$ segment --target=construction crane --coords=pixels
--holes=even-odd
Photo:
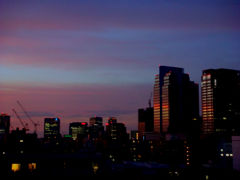
[[[23,120],[21,118],[18,114],[15,109],[12,109],[12,110],[18,119],[25,130],[28,131],[29,130],[27,126],[28,126],[28,124],[24,124]]]
[[[21,101],[17,101],[17,103],[27,117],[33,125],[34,127],[34,133],[37,134],[37,127],[39,124],[34,122],[23,106],[20,102]]]

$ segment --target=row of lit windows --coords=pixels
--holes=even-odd
[[[205,80],[207,81],[202,81],[202,85],[204,86],[211,85],[211,80]]]
[[[211,81],[206,81],[202,82],[202,88],[211,87],[212,85]]]
[[[209,97],[210,95],[210,98],[212,94],[213,96],[213,92],[203,92],[202,95],[202,97]]]
[[[203,117],[204,116],[209,115],[213,115],[214,113],[215,112],[211,111],[202,110]]]
[[[202,85],[211,84],[211,80],[206,80],[204,81],[201,82]]]
[[[208,101],[206,102],[204,102],[203,106],[202,104],[202,108],[209,108],[209,107],[213,108],[213,103],[212,103]]]
[[[212,74],[206,73],[204,74],[203,74],[202,78],[203,80],[208,79],[212,78],[211,77],[211,75]]]
[[[209,88],[210,89],[204,89],[202,90],[202,94],[204,94],[208,92],[213,92],[213,90]]]
[[[205,118],[209,118],[207,119],[212,118],[214,117],[214,114],[210,113],[208,114],[203,114],[203,119]]]
[[[208,91],[206,92],[202,92],[201,96],[202,94],[202,97],[208,97],[213,95],[213,92],[212,91]]]
[[[215,114],[211,112],[207,113],[205,113],[207,112],[203,113],[203,117],[213,117],[214,115]]]

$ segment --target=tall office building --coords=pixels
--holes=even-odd
[[[44,123],[44,138],[49,139],[55,139],[60,136],[60,119],[58,118],[45,118]]]
[[[69,128],[69,135],[71,135],[73,140],[77,140],[78,137],[87,137],[88,133],[88,123],[84,122],[72,122],[74,123],[70,123]]]
[[[9,134],[10,124],[10,116],[6,114],[3,114],[3,112],[0,116],[0,135],[2,135]]]
[[[240,71],[233,70],[227,69],[209,69],[203,71],[202,76],[201,90],[202,98],[202,113],[203,125],[202,129],[204,134],[221,133],[236,134],[240,134],[240,75]]]
[[[199,107],[198,102],[199,104],[198,95],[198,85],[192,81],[190,81],[189,75],[184,73],[183,68],[172,67],[164,66],[159,66],[159,74],[155,75],[154,94],[153,100],[154,106],[154,131],[158,133],[164,134],[169,133],[187,133],[191,125],[191,121],[199,117]]]

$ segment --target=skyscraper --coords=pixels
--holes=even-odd
[[[84,122],[72,122],[74,123],[70,123],[69,128],[69,133],[72,137],[73,140],[75,140],[79,137],[81,136],[82,137],[86,137],[88,133],[88,123]]]
[[[3,114],[3,112],[0,116],[0,135],[2,135],[9,134],[10,124],[10,116],[6,114]]]
[[[198,100],[198,85],[193,82],[189,80],[189,75],[184,73],[184,71],[182,68],[163,66],[159,66],[159,73],[155,77],[154,92],[154,96],[153,100],[154,104],[154,131],[158,133],[164,134],[169,133],[187,133],[190,127],[191,122],[194,118],[198,118],[199,115],[198,110],[199,106],[198,105],[199,101]]]
[[[209,69],[203,71],[202,76],[201,90],[202,96],[202,111],[203,127],[202,129],[204,134],[220,133],[236,134],[240,134],[240,71],[233,70],[227,69]]]
[[[60,119],[58,118],[45,118],[44,123],[44,138],[49,139],[56,139],[60,134]]]
[[[160,124],[161,115],[160,117],[161,112],[160,105],[160,87],[159,78],[159,74],[155,75],[154,92],[153,96],[153,100],[154,116],[154,132],[159,133],[160,133],[161,129]]]

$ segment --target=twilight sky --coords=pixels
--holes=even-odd
[[[38,131],[42,134],[44,117],[57,116],[61,118],[61,133],[68,134],[68,124],[73,121],[89,121],[90,116],[103,116],[106,123],[108,116],[116,116],[119,122],[124,122],[130,131],[137,128],[137,109],[148,105],[148,99],[153,88],[154,76],[158,71],[158,65],[164,65],[182,67],[190,74],[191,79],[199,83],[202,70],[210,68],[227,68],[240,69],[240,0],[93,0],[0,0],[0,111],[13,115],[11,109],[15,108],[24,119],[24,115],[15,102],[19,99],[35,121],[41,123]],[[14,115],[12,121],[12,128],[21,127]],[[28,126],[33,130],[30,121]]]

